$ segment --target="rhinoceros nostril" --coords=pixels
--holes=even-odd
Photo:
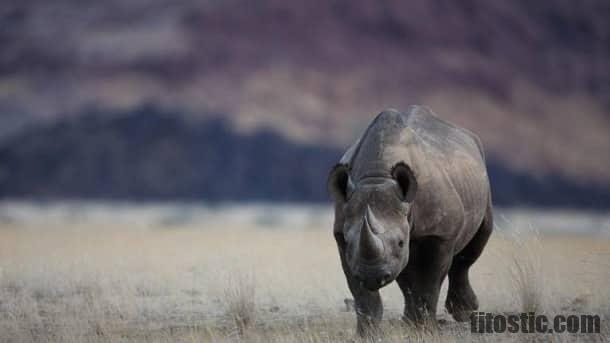
[[[401,240],[398,242],[398,246],[401,248],[405,247],[404,246],[404,242],[405,241]]]

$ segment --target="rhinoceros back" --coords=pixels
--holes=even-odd
[[[340,162],[349,165],[352,181],[357,183],[360,179],[372,176],[390,177],[391,168],[397,163],[402,161],[408,164],[414,172],[419,185],[415,201],[421,221],[426,227],[443,226],[448,230],[457,229],[466,225],[478,225],[484,216],[489,198],[489,186],[482,149],[478,137],[469,131],[442,120],[425,107],[411,106],[405,113],[394,110],[386,110],[377,116],[357,142],[348,149]]]

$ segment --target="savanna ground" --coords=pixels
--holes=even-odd
[[[355,314],[344,303],[349,296],[330,229],[332,217],[327,207],[299,206],[224,206],[219,208],[190,205],[69,204],[0,203],[0,342],[49,342],[199,342],[203,341],[306,342],[358,341],[355,332]],[[418,331],[401,323],[402,295],[394,283],[381,290],[385,307],[383,341],[531,341],[608,341],[610,333],[610,215],[560,211],[497,210],[496,230],[485,252],[471,272],[473,286],[479,297],[481,311],[500,313],[532,311],[546,315],[581,313],[599,314],[602,319],[601,334],[472,334],[467,323],[455,323],[444,309],[445,281],[437,314],[441,322],[439,332]]]

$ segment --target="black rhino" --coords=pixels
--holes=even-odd
[[[435,315],[441,284],[448,274],[449,280],[446,308],[457,321],[466,321],[472,312],[478,308],[478,301],[469,281],[468,270],[480,255],[490,236],[493,227],[491,193],[480,139],[471,132],[440,119],[426,107],[412,106],[405,112],[387,110],[377,115],[361,137],[347,151],[329,175],[328,186],[334,201],[335,214],[334,233],[347,283],[354,297],[358,323],[358,332],[362,335],[376,328],[382,317],[383,307],[378,290],[392,281],[397,282],[405,297],[404,319],[417,324],[436,323]]]

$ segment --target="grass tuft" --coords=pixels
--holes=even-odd
[[[520,312],[533,312],[542,313],[544,304],[544,277],[541,252],[543,251],[539,232],[531,224],[524,228],[509,222],[511,229],[506,233],[510,247],[509,260],[509,275],[512,287],[520,303]]]
[[[243,336],[247,330],[253,326],[256,320],[255,290],[256,290],[254,279],[252,276],[245,276],[241,275],[230,280],[230,286],[226,289],[224,294],[227,305],[227,315],[232,321],[239,335]]]

